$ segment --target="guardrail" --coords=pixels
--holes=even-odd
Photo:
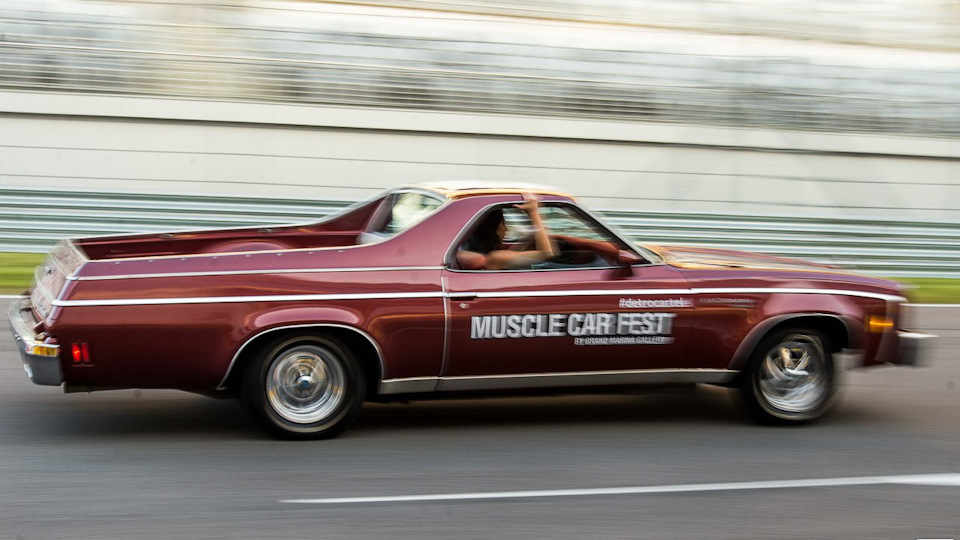
[[[808,43],[779,44],[772,55],[763,43],[722,44],[715,39],[695,49],[668,41],[651,43],[649,34],[599,34],[570,28],[569,44],[561,43],[548,28],[524,26],[534,37],[518,37],[518,30],[506,22],[405,17],[381,18],[322,11],[333,7],[309,4],[253,4],[240,10],[210,6],[188,10],[153,10],[154,6],[123,3],[94,7],[85,2],[65,2],[71,11],[43,11],[24,1],[19,9],[0,7],[0,88],[146,96],[167,96],[237,101],[335,105],[609,119],[631,121],[846,132],[901,133],[960,137],[960,72],[952,55],[901,51],[911,59],[893,61],[893,55],[866,48],[858,52],[869,60],[851,60],[847,49],[814,55]]]
[[[855,268],[863,272],[889,276],[960,277],[960,223],[759,215],[638,211],[599,212],[611,223],[639,243],[710,246],[754,251]],[[270,198],[196,196],[0,188],[0,252],[44,252],[61,238],[104,234],[247,226],[314,221],[346,206],[345,201],[312,201]]]

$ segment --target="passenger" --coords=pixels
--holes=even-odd
[[[557,254],[538,212],[538,201],[532,194],[523,193],[524,203],[513,206],[528,215],[533,231],[534,250],[512,250],[504,247],[503,241],[507,230],[502,210],[497,209],[485,216],[458,256],[458,261],[472,260],[478,261],[469,266],[489,270],[495,270],[515,268],[530,268],[535,262],[547,260]],[[461,263],[461,267],[468,266]],[[481,262],[478,257],[483,257]]]

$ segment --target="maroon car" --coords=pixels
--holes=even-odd
[[[293,226],[87,238],[60,242],[36,273],[34,287],[12,305],[9,315],[27,375],[38,385],[63,385],[66,392],[127,388],[172,388],[211,394],[238,395],[266,430],[284,438],[317,438],[337,435],[356,417],[362,402],[540,389],[594,389],[646,384],[703,383],[739,387],[748,416],[765,423],[800,423],[821,417],[835,400],[838,370],[845,366],[916,363],[920,344],[932,335],[900,329],[902,294],[895,282],[849,274],[816,264],[727,250],[674,247],[634,246],[563,193],[535,187],[448,183],[399,187],[315,223]]]

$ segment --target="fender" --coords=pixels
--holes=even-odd
[[[379,344],[370,334],[359,328],[362,319],[357,313],[347,309],[335,308],[295,307],[263,312],[250,318],[250,328],[245,328],[243,342],[235,352],[216,390],[225,390],[227,381],[237,361],[248,345],[265,335],[278,331],[302,328],[335,328],[349,331],[361,336],[370,343],[376,352],[381,374],[386,372],[383,352]]]
[[[735,370],[740,370],[762,338],[774,327],[784,322],[794,319],[815,317],[820,318],[831,318],[840,321],[847,330],[848,341],[851,347],[855,349],[859,348],[863,341],[862,331],[854,318],[846,316],[830,313],[808,312],[810,313],[793,313],[777,315],[764,320],[755,326],[741,342],[730,362],[728,369]]]

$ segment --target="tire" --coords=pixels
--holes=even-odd
[[[279,438],[292,439],[324,439],[336,436],[352,423],[358,414],[364,398],[365,385],[362,369],[348,348],[334,338],[314,335],[302,335],[275,340],[263,347],[247,367],[242,385],[241,398],[251,414],[265,431]]]
[[[763,339],[753,353],[740,379],[740,395],[747,416],[757,423],[772,425],[786,425],[806,423],[818,419],[827,413],[836,401],[838,385],[838,374],[832,352],[832,345],[828,337],[819,331],[803,328],[794,328],[774,332]]]

